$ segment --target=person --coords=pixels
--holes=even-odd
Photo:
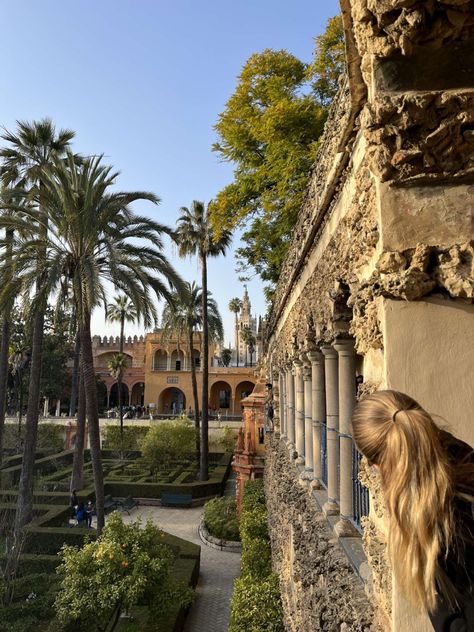
[[[76,509],[75,518],[76,516],[77,526],[86,526],[87,524],[87,513],[83,502],[80,502]]]
[[[86,511],[87,525],[90,529],[92,525],[92,518],[94,510],[94,506],[91,500],[88,500],[86,507]]]
[[[388,513],[388,551],[394,573],[402,590],[416,608],[427,610],[435,632],[465,632],[474,630],[474,452],[472,448],[437,425],[426,411],[409,396],[395,391],[379,391],[366,397],[357,404],[352,417],[353,438],[358,448],[378,474]]]
[[[76,509],[78,505],[78,500],[77,496],[76,491],[77,490],[73,489],[70,494],[70,501],[71,515],[74,519],[75,515]]]

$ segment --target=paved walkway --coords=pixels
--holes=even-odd
[[[124,515],[124,521],[134,521],[140,516],[144,521],[150,518],[165,531],[194,543],[201,545],[201,556],[200,577],[196,592],[196,599],[187,618],[184,632],[227,632],[229,618],[230,602],[234,578],[239,575],[240,563],[240,555],[213,549],[203,544],[198,536],[198,527],[203,508],[179,509],[150,506],[140,506],[131,512],[131,516]]]

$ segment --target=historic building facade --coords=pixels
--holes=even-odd
[[[139,337],[128,337],[124,342],[124,351],[128,365],[123,377],[124,405],[146,406],[156,414],[177,414],[194,408],[191,377],[191,361],[197,369],[198,396],[200,401],[202,384],[201,361],[201,341],[199,332],[196,333],[192,359],[184,343],[174,338],[164,341],[161,330],[157,329],[153,332]],[[223,415],[240,415],[242,411],[241,401],[253,390],[256,379],[252,370],[244,368],[220,367],[212,344],[209,350],[209,402],[210,410]],[[99,387],[101,395],[101,406],[105,410],[117,405],[117,382],[110,374],[108,364],[113,355],[119,351],[119,338],[93,336],[94,365],[99,379]]]
[[[235,366],[237,363],[237,355],[236,350],[238,349],[239,366],[244,366],[247,358],[247,364],[251,363],[255,366],[258,360],[258,346],[256,342],[252,358],[250,358],[247,346],[241,334],[243,328],[248,328],[254,336],[257,342],[258,330],[257,316],[252,315],[250,298],[248,293],[247,286],[245,286],[241,310],[235,324],[234,337],[234,350],[232,362]]]
[[[427,632],[432,629],[426,614],[413,611],[393,580],[386,553],[384,507],[375,476],[354,448],[349,420],[357,398],[377,389],[391,388],[409,393],[431,413],[439,415],[455,435],[474,446],[474,304],[474,77],[472,71],[474,27],[474,5],[467,1],[341,0],[347,47],[348,76],[334,102],[266,328],[265,358],[268,380],[274,384],[275,434],[268,445],[265,477],[275,567],[280,575],[287,628],[292,631],[389,629],[398,632]]]

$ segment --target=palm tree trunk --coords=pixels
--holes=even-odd
[[[237,367],[239,367],[239,337],[238,320],[238,316],[236,311],[235,315],[236,335],[236,355]]]
[[[201,253],[202,279],[202,305],[203,327],[203,344],[202,348],[203,352],[202,389],[202,409],[201,432],[200,480],[204,481],[208,480],[208,383],[209,375],[208,356],[209,344],[207,299],[208,301],[207,282],[207,261],[205,253]]]
[[[82,368],[84,383],[87,415],[89,428],[89,437],[95,492],[95,498],[97,518],[97,532],[99,536],[105,524],[103,471],[101,457],[100,434],[97,397],[96,380],[93,362],[92,345],[90,330],[90,314],[85,314],[83,322],[81,322],[81,340]]]
[[[189,354],[191,366],[191,372],[192,386],[194,405],[194,414],[196,434],[196,451],[198,464],[200,464],[200,439],[199,408],[198,389],[197,384],[196,369],[193,356],[193,350],[194,346],[193,341],[193,330],[191,326],[188,330],[188,340]]]
[[[8,374],[9,343],[10,339],[10,322],[7,316],[5,316],[2,328],[2,336],[0,354],[0,466],[3,458],[3,443],[6,406],[6,398]]]
[[[83,478],[84,454],[86,419],[86,399],[82,367],[79,368],[77,421],[73,460],[73,467],[71,481],[71,490],[82,490],[84,485]]]
[[[79,384],[79,369],[80,347],[80,339],[79,332],[76,328],[73,371],[72,373],[71,390],[70,404],[69,411],[69,416],[74,417],[76,413],[76,406]]]
[[[123,459],[123,422],[122,389],[122,371],[121,368],[117,379],[118,389],[118,397],[119,411],[120,433],[121,450],[120,451],[121,459]],[[120,343],[120,348],[119,348],[121,356],[123,359],[124,336],[124,331],[125,313],[122,311],[121,318]]]
[[[41,373],[42,365],[42,356],[44,332],[44,310],[41,304],[34,317],[33,326],[31,363],[27,412],[21,476],[20,479],[18,499],[16,511],[15,526],[18,531],[32,518],[33,502],[34,468],[39,415]]]

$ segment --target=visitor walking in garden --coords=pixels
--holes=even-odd
[[[399,584],[415,607],[427,610],[436,632],[467,632],[474,629],[474,454],[472,448],[436,425],[430,415],[409,396],[395,391],[379,391],[365,398],[357,405],[352,420],[354,441],[380,477],[389,516],[388,548],[393,568]]]

